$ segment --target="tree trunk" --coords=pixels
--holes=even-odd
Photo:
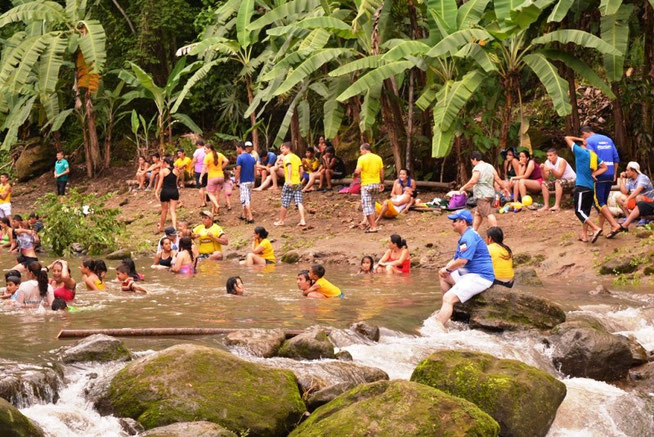
[[[568,134],[578,135],[580,127],[580,122],[579,118],[578,105],[576,93],[576,85],[574,71],[567,66],[564,66],[564,75],[569,84],[569,95],[572,111],[570,115],[566,117],[566,129]]]
[[[500,136],[499,145],[500,149],[505,149],[508,144],[508,140],[509,132],[512,120],[513,92],[513,77],[510,75],[502,80],[506,100],[501,117],[502,123],[500,131]]]
[[[643,96],[641,105],[642,109],[642,119],[643,129],[646,135],[640,135],[641,142],[638,146],[643,158],[640,162],[644,163],[647,171],[646,174],[651,175],[652,171],[651,167],[654,130],[654,118],[652,114],[652,106],[654,99],[654,90],[651,89],[654,84],[654,5],[651,5],[648,0],[643,0],[644,14],[644,64],[643,68],[641,89],[643,90]]]
[[[162,156],[162,160],[165,153],[165,136],[164,127],[163,112],[159,112],[157,120],[159,132],[160,152]]]
[[[407,137],[405,155],[405,166],[409,173],[409,174],[413,174],[412,150],[413,146],[413,136],[414,96],[414,69],[411,69],[409,76],[408,101],[407,130]],[[397,169],[397,170],[399,174],[399,169]]]
[[[85,94],[85,112],[88,131],[88,142],[92,166],[92,174],[95,175],[100,166],[100,149],[96,126],[94,110],[91,95],[87,90]]]
[[[455,149],[457,157],[457,182],[461,185],[465,184],[468,180],[466,162],[463,152],[462,142],[463,140],[463,136],[456,136],[455,139]]]
[[[381,104],[382,118],[388,134],[389,140],[391,144],[395,167],[397,173],[402,166],[402,158],[400,138],[402,134],[400,129],[397,128],[397,122],[395,118],[395,112],[392,107],[391,98],[387,95],[388,90],[385,86],[382,90],[381,99]],[[402,123],[400,124],[402,131],[403,129]]]
[[[113,114],[110,110],[109,115],[109,119],[107,123],[107,129],[105,134],[104,145],[104,163],[103,168],[107,169],[110,167],[111,155],[111,148],[114,119]]]
[[[612,103],[612,107],[614,123],[614,141],[619,152],[622,157],[626,155],[631,159],[635,156],[630,146],[630,142],[628,139],[626,131],[626,121],[624,112],[622,106],[619,83],[615,82],[610,86],[616,97]],[[628,159],[620,159],[623,161],[628,161]]]
[[[306,149],[306,143],[303,138],[300,131],[299,119],[299,115],[296,107],[294,110],[291,120],[290,128],[291,132],[291,141],[293,145],[293,149],[298,156],[303,156]]]
[[[246,74],[246,84],[249,106],[253,103],[254,99],[254,95],[252,87],[252,82],[250,76]],[[254,128],[251,133],[252,137],[252,141],[254,150],[258,152],[259,148],[258,129]],[[257,122],[254,110],[250,115],[251,126],[255,126]]]

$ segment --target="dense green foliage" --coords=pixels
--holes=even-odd
[[[168,0],[102,0],[94,3],[83,0],[16,0],[0,18],[0,127],[4,146],[20,147],[22,141],[38,134],[69,151],[83,143],[92,172],[110,163],[112,143],[137,133],[150,144],[173,142],[173,137],[192,130],[218,140],[250,138],[260,147],[269,147],[290,139],[301,150],[323,133],[347,154],[348,146],[367,140],[398,166],[413,168],[425,179],[442,177],[441,168],[452,177],[467,150],[479,149],[495,161],[500,148],[511,145],[537,149],[560,143],[560,135],[576,132],[581,124],[591,123],[614,138],[623,158],[639,160],[648,171],[652,166],[652,136],[654,129],[654,0],[613,1],[585,0],[331,0]],[[82,102],[71,90],[76,78],[74,64],[78,46],[93,71],[102,74],[100,89]],[[436,157],[448,156],[453,149],[459,164],[438,168]],[[66,116],[76,113],[78,122],[62,123]],[[90,40],[96,41],[94,53],[88,50]],[[89,38],[102,32],[107,38]],[[178,62],[183,55],[194,59]]]
[[[94,194],[81,194],[74,188],[69,190],[65,197],[59,197],[52,193],[46,194],[36,203],[39,205],[38,214],[44,217],[48,217],[48,225],[43,229],[42,240],[44,245],[52,248],[54,255],[69,255],[72,251],[72,243],[82,243],[89,255],[99,255],[117,249],[117,239],[124,231],[124,225],[116,219],[121,210],[105,208],[105,203],[109,196],[98,196]]]

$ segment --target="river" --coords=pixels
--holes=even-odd
[[[437,349],[468,349],[490,353],[498,357],[517,359],[551,373],[566,384],[568,392],[549,434],[555,436],[654,436],[653,402],[608,384],[584,378],[565,378],[552,366],[548,350],[540,337],[522,333],[489,334],[455,323],[448,333],[441,332],[431,323],[430,314],[441,305],[436,272],[415,270],[409,277],[368,276],[356,275],[356,267],[328,266],[326,277],[344,290],[347,298],[321,301],[302,298],[295,284],[298,267],[281,265],[258,269],[242,267],[232,262],[206,262],[200,265],[198,274],[191,278],[149,269],[150,260],[141,259],[137,261],[138,270],[146,276],[147,296],[122,293],[117,282],[109,282],[105,292],[90,292],[79,287],[74,305],[80,311],[54,313],[49,311],[0,309],[0,359],[14,362],[38,364],[54,360],[57,349],[73,342],[55,339],[61,329],[165,327],[279,327],[298,329],[317,324],[346,328],[354,321],[365,320],[382,327],[382,338],[376,344],[356,344],[346,347],[356,362],[381,368],[392,378],[407,379],[418,362]],[[616,291],[607,296],[589,296],[588,291],[597,284],[559,284],[552,282],[546,287],[525,289],[561,303],[567,312],[586,312],[600,318],[611,331],[633,336],[649,351],[654,350],[654,296],[643,289]],[[31,405],[22,405],[21,411],[40,424],[51,436],[104,436],[123,435],[117,418],[99,416],[85,400],[83,394],[89,380],[115,369],[116,364],[67,367],[64,387],[56,404],[33,400]],[[214,336],[190,338],[129,338],[124,341],[131,350],[144,353],[182,342],[196,342],[215,346],[219,340]],[[245,283],[246,296],[241,297],[225,295],[225,281],[231,275],[240,275]],[[3,252],[0,256],[0,266],[6,269],[13,265],[13,258]],[[72,259],[71,266],[74,278],[79,278],[79,259]],[[110,279],[115,278],[115,262],[108,262]]]

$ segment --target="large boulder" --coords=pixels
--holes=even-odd
[[[375,341],[379,341],[380,337],[380,331],[379,326],[371,325],[364,321],[360,321],[351,325],[350,328],[353,331],[370,340]]]
[[[188,422],[176,423],[162,427],[154,428],[139,435],[142,437],[222,437],[237,437],[236,434],[215,423],[204,421],[199,421],[195,422]]]
[[[419,382],[472,402],[496,420],[500,426],[500,435],[528,437],[546,435],[556,415],[556,411],[566,395],[566,386],[550,374],[515,360],[499,359],[488,354],[468,351],[438,351],[418,364],[411,377],[411,381]]]
[[[543,330],[550,329],[566,320],[565,312],[559,305],[547,299],[530,294],[508,289],[504,287],[492,287],[462,304],[458,302],[454,307],[453,320],[468,322],[471,328],[492,331],[511,331],[537,328]]]
[[[22,182],[28,180],[33,177],[39,176],[49,170],[54,170],[54,166],[56,159],[55,149],[50,145],[46,144],[38,143],[29,145],[23,150],[15,164],[15,168],[18,181]]]
[[[629,341],[626,337],[610,334],[599,321],[590,317],[580,317],[559,325],[552,330],[552,335],[549,340],[554,347],[552,358],[554,363],[564,374],[575,377],[583,377],[606,381],[614,381],[624,378],[632,365],[632,354]]]
[[[0,373],[0,398],[4,398],[14,405],[20,408],[25,408],[37,403],[55,403],[59,398],[59,391],[62,385],[63,377],[63,371],[60,366],[41,366],[11,362],[12,361],[0,361],[0,367],[2,370]]]
[[[105,256],[106,259],[111,260],[122,260],[126,258],[131,258],[132,254],[130,249],[124,248],[123,249],[119,249],[110,253],[106,255]]]
[[[306,421],[289,435],[293,437],[326,436],[346,436],[350,437],[367,436],[453,436],[479,436],[490,437],[498,435],[499,426],[491,417],[469,402],[424,385],[407,381],[396,380],[392,381],[381,381],[356,387],[313,412]]]
[[[229,333],[226,338],[225,344],[229,346],[237,346],[245,348],[248,352],[258,357],[269,358],[276,355],[286,338],[284,329],[256,329],[243,329]]]
[[[632,273],[638,269],[638,263],[633,262],[632,258],[625,256],[621,256],[621,257],[610,259],[606,261],[601,265],[599,270],[600,274],[606,275],[611,274],[619,274]]]
[[[278,355],[282,357],[311,360],[327,358],[335,358],[335,354],[334,347],[328,337],[329,333],[326,329],[320,328],[311,328],[284,342],[279,351]]]
[[[122,341],[116,338],[101,334],[96,334],[83,339],[76,344],[66,349],[62,354],[62,361],[65,363],[86,362],[91,361],[98,362],[121,361],[127,361],[132,358],[131,354]]]
[[[113,378],[104,399],[98,401],[116,415],[134,418],[147,429],[163,426],[177,422],[210,421],[237,433],[249,432],[249,436],[285,436],[307,411],[299,393],[296,379],[292,372],[245,361],[227,352],[218,349],[188,344],[174,346],[130,363]]]
[[[40,437],[45,436],[43,432],[38,426],[33,423],[15,407],[4,399],[0,397],[0,436],[5,437]]]

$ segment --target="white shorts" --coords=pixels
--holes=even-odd
[[[452,293],[456,295],[463,304],[465,302],[474,296],[488,289],[493,285],[493,281],[482,278],[479,274],[473,273],[467,273],[462,275],[456,270],[451,273],[452,278],[456,284],[446,293]]]
[[[2,217],[11,218],[11,203],[2,203],[4,204],[0,204],[0,218]]]

